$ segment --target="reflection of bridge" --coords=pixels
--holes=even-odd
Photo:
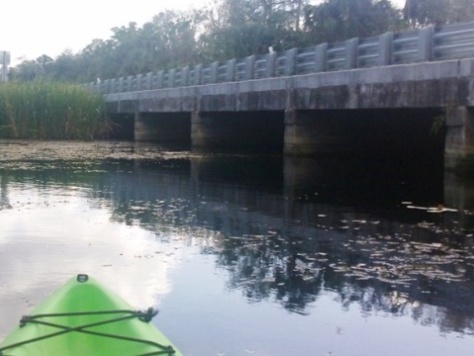
[[[203,66],[189,67],[110,80],[92,86],[106,95],[109,113],[128,116],[135,121],[130,126],[135,140],[181,143],[188,142],[193,148],[206,149],[247,147],[283,149],[286,154],[309,155],[325,152],[362,150],[378,151],[382,148],[407,153],[420,148],[428,150],[444,144],[445,163],[454,167],[458,158],[463,157],[474,148],[472,127],[470,123],[474,118],[474,22],[437,27],[431,27],[398,34],[386,33],[377,37],[361,39],[355,38],[341,43],[325,44],[303,49],[292,49],[282,53],[272,53]],[[431,125],[440,117],[444,117],[448,132],[435,144],[429,134]]]
[[[432,309],[437,319],[422,320],[428,324],[437,323],[448,330],[473,330],[474,305],[470,302],[474,296],[470,283],[474,268],[472,261],[464,256],[471,256],[470,240],[452,233],[451,238],[440,236],[439,230],[451,231],[451,226],[439,219],[433,230],[417,227],[418,217],[408,217],[398,208],[387,210],[385,205],[369,204],[374,214],[360,208],[362,199],[369,200],[374,191],[381,190],[386,198],[388,181],[385,177],[394,175],[377,166],[382,189],[367,181],[345,163],[333,172],[334,165],[314,167],[321,160],[300,164],[298,159],[260,158],[224,157],[220,159],[203,157],[164,161],[105,161],[98,166],[88,161],[83,167],[76,162],[38,165],[39,169],[26,170],[5,168],[0,174],[2,178],[2,192],[7,192],[10,183],[33,182],[53,194],[47,187],[69,186],[91,194],[90,204],[110,208],[112,219],[130,224],[137,224],[162,236],[173,230],[186,239],[183,243],[200,242],[207,253],[214,253],[219,264],[229,269],[230,286],[250,292],[256,299],[278,294],[286,309],[302,313],[324,287],[340,294],[342,303],[360,302],[364,307],[398,314],[403,312],[404,303],[411,301],[424,304],[417,311]],[[442,200],[443,185],[423,186],[433,180],[431,172],[420,176],[421,184],[412,190],[420,196],[410,195],[417,203],[422,196]],[[344,192],[347,186],[352,190],[357,186],[356,201],[342,201],[335,191]],[[393,201],[398,203],[406,196],[398,184]],[[455,223],[457,231],[466,231],[469,226],[461,221]],[[348,276],[342,269],[357,271],[361,280]],[[395,291],[402,293],[406,298],[396,299]],[[396,289],[390,285],[404,279]],[[311,167],[314,171],[305,172],[301,167]],[[327,187],[338,178],[339,185]],[[423,319],[423,315],[413,313],[413,317]],[[352,180],[339,179],[350,175]],[[209,234],[198,234],[203,229]]]
[[[391,305],[388,297],[393,290],[402,291],[412,300],[425,304],[418,312],[432,306],[437,315],[437,322],[449,330],[472,329],[474,308],[469,302],[474,296],[469,279],[474,267],[466,258],[453,259],[459,253],[469,255],[470,251],[461,252],[454,239],[438,240],[436,231],[417,227],[418,218],[411,222],[398,208],[385,212],[383,208],[373,215],[333,203],[337,198],[325,204],[323,195],[311,202],[315,186],[309,187],[300,179],[304,173],[298,170],[297,159],[288,158],[284,164],[285,184],[278,175],[284,162],[268,164],[263,177],[253,174],[253,185],[247,184],[245,175],[237,173],[242,169],[237,160],[194,158],[190,162],[179,160],[165,168],[149,163],[135,163],[132,174],[122,166],[122,174],[104,174],[101,178],[98,198],[110,199],[114,218],[131,224],[136,223],[159,234],[171,227],[181,229],[183,235],[194,236],[193,229],[198,228],[219,232],[219,237],[207,242],[201,241],[207,252],[216,254],[219,263],[230,270],[231,286],[241,288],[257,299],[277,292],[284,296],[292,295],[299,305],[285,304],[292,311],[303,312],[307,303],[317,297],[323,282],[325,287],[339,292],[351,302],[357,300],[371,308],[398,313],[401,304]],[[262,170],[263,160],[245,161],[245,172],[255,173]],[[362,186],[355,173],[354,184],[362,190],[361,196],[368,198],[370,188]],[[315,176],[308,172],[313,178],[313,184],[326,184],[331,181],[330,177]],[[349,271],[359,273],[360,281],[346,275]],[[426,192],[434,192],[436,187],[426,187]],[[375,298],[362,298],[361,295],[371,295]],[[424,319],[419,315],[413,313],[414,318]],[[368,266],[364,272],[359,264]]]

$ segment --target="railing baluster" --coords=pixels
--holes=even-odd
[[[315,72],[323,72],[327,70],[327,53],[328,43],[326,42],[315,46]]]
[[[156,88],[156,89],[160,89],[163,88],[164,71],[162,70],[157,73]]]
[[[218,81],[218,74],[219,62],[213,62],[211,65],[210,69],[209,78],[210,83],[217,83]]]
[[[181,69],[181,86],[188,86],[189,84],[189,67],[187,66]]]
[[[421,62],[424,61],[430,61],[432,57],[434,27],[430,26],[419,30],[418,39],[418,52],[417,61]]]
[[[378,65],[382,66],[385,65],[390,65],[392,62],[392,54],[393,38],[393,34],[392,32],[388,32],[379,36],[379,50]]]
[[[254,79],[255,60],[255,56],[253,55],[246,57],[245,68],[245,73],[244,78],[245,80],[249,80]]]
[[[266,57],[266,66],[265,77],[267,78],[274,77],[275,75],[275,68],[277,53],[275,52],[270,52],[272,53],[268,53]]]
[[[88,83],[87,88],[102,93],[117,93],[134,90],[143,90],[160,89],[166,87],[184,86],[267,78],[278,76],[283,76],[348,69],[396,64],[406,64],[427,61],[474,57],[474,22],[456,24],[448,24],[435,28],[431,26],[425,28],[397,33],[388,32],[375,37],[362,39],[354,38],[338,43],[323,43],[313,47],[299,50],[295,48],[279,53],[273,52],[257,57],[253,55],[239,59],[230,59],[221,66],[217,61],[210,66],[204,67],[200,64],[191,68],[174,69],[111,79]]]
[[[146,74],[145,81],[144,89],[147,90],[153,89],[152,88],[153,72],[150,72]]]
[[[195,66],[194,71],[194,85],[200,85],[201,83],[201,72],[202,66],[203,65],[199,64]]]
[[[168,71],[168,87],[170,88],[175,87],[175,83],[176,71],[175,69],[172,69]]]
[[[297,51],[296,47],[286,51],[286,56],[285,71],[285,75],[288,76],[294,75],[295,73],[296,59]]]
[[[359,38],[353,38],[351,39],[346,41],[345,44],[345,69],[352,69],[357,67],[357,47],[359,42]]]
[[[236,60],[235,58],[227,61],[226,76],[226,80],[227,82],[231,82],[235,81],[235,74]]]

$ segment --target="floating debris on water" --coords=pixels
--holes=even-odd
[[[440,204],[439,205],[430,207],[420,206],[411,205],[407,205],[407,208],[410,209],[423,210],[428,212],[429,213],[435,213],[454,212],[458,212],[458,209],[450,208],[443,206],[445,205]]]

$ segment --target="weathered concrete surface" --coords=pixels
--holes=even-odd
[[[155,142],[159,142],[162,144],[176,146],[189,146],[190,142],[190,138],[191,118],[189,113],[146,113],[135,111],[134,130],[134,137],[135,141]]]
[[[191,136],[193,149],[201,151],[206,151],[221,150],[247,152],[251,151],[264,152],[282,152],[283,148],[283,142],[284,122],[282,113],[268,112],[252,112],[238,113],[232,112],[220,113],[199,112],[195,111],[192,115],[192,123]]]
[[[458,165],[459,161],[468,156],[474,156],[474,108],[470,108],[463,106],[455,106],[457,107],[447,108],[446,115],[446,126],[447,128],[445,146],[445,167],[455,167]]]
[[[331,150],[346,144],[347,138],[339,131],[333,131],[330,122],[321,121],[326,110],[358,110],[405,109],[442,110],[446,112],[447,133],[445,151],[445,162],[447,167],[452,167],[467,154],[474,151],[474,128],[472,124],[472,109],[474,105],[474,59],[462,59],[445,61],[378,67],[255,80],[114,94],[106,95],[107,111],[112,114],[157,113],[187,113],[193,117],[189,133],[193,147],[221,147],[237,145],[239,140],[251,145],[259,141],[258,128],[245,114],[251,112],[275,112],[275,120],[284,120],[284,152],[292,154],[312,154]],[[147,134],[143,122],[136,121],[136,137],[146,140],[163,136],[163,127]],[[240,114],[241,125],[233,115],[231,120],[216,120],[218,114],[230,117],[230,113]],[[276,131],[261,130],[269,144],[276,143],[269,137]],[[457,114],[450,108],[460,108]],[[168,127],[172,130],[170,121]]]
[[[141,112],[190,112],[194,111],[215,112],[273,110],[315,110],[319,109],[402,108],[444,107],[453,103],[464,106],[474,106],[474,59],[464,59],[438,62],[432,62],[310,74],[294,76],[176,88],[151,90],[107,95],[108,111],[112,113],[129,113],[137,110]]]

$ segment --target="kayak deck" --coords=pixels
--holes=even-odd
[[[91,278],[86,275],[79,275],[72,279],[33,310],[31,315],[22,318],[19,326],[10,333],[0,345],[0,356],[15,355],[105,355],[182,355],[173,344],[155,327],[148,322],[158,313],[151,308],[146,311],[133,311],[129,304]]]

